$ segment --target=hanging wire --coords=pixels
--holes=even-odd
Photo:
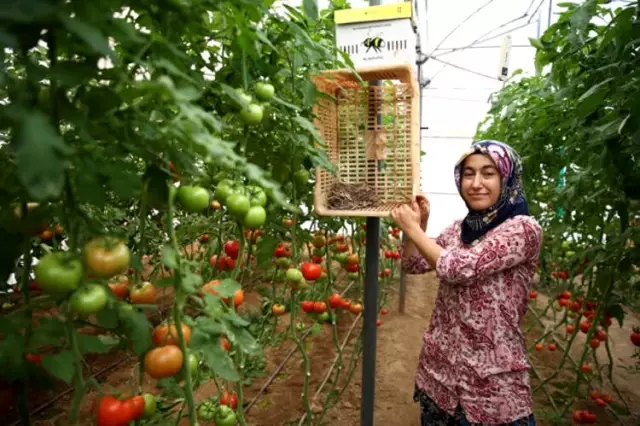
[[[532,0],[524,14],[518,17],[512,19],[500,25],[481,35],[468,45],[449,49],[435,56],[440,57],[459,51],[473,47],[478,44],[486,42],[519,29],[523,28],[531,24],[532,19],[536,16],[536,14],[545,0],[540,0],[537,6],[533,12],[529,12],[535,0]],[[530,17],[526,24],[520,25],[505,32],[502,32],[495,36],[487,37],[491,34],[510,25],[527,18]]]
[[[490,79],[496,81],[501,81],[496,77],[469,69],[449,62],[444,61],[436,57],[432,56],[428,58],[444,64],[445,66],[449,66],[457,69]],[[433,80],[433,76],[430,80],[431,81]]]
[[[429,55],[429,56],[433,55],[438,48],[454,33],[467,22],[481,11],[496,0],[489,0],[466,17],[443,38],[436,47]]]

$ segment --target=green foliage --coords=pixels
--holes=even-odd
[[[640,61],[637,52],[640,41],[640,24],[637,1],[611,11],[601,5],[601,1],[589,0],[581,4],[567,4],[557,23],[553,24],[539,39],[530,41],[537,49],[535,60],[538,74],[509,84],[495,98],[488,117],[478,128],[477,137],[502,140],[514,146],[523,156],[525,165],[525,187],[533,212],[546,228],[545,249],[547,264],[554,262],[579,273],[584,271],[589,285],[584,290],[585,296],[611,304],[612,309],[618,301],[630,302],[637,300],[638,286],[633,265],[640,265],[640,227],[632,226],[640,216],[640,102]],[[593,266],[597,266],[597,277],[593,276]]]

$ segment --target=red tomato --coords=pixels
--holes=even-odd
[[[570,299],[572,295],[568,290],[564,290],[560,295],[559,298],[564,299]]]
[[[587,321],[584,321],[580,323],[580,329],[583,333],[587,334],[591,327],[591,323]]]
[[[231,344],[229,340],[228,339],[223,337],[220,341],[223,349],[228,352],[231,348]]]
[[[596,332],[596,338],[600,341],[605,341],[607,338],[607,334],[604,330],[600,329]]]
[[[132,405],[126,405],[119,399],[111,395],[106,395],[101,398],[96,411],[97,419],[97,426],[127,426],[133,418],[134,413]]]
[[[536,291],[531,291],[529,294],[529,298],[532,299],[536,299],[538,296],[538,292]]]
[[[345,266],[345,270],[348,272],[358,272],[359,270],[359,265],[357,264],[348,264]]]
[[[388,313],[388,309],[386,308],[382,308],[380,312],[382,316],[383,315],[387,315]]]
[[[279,245],[275,248],[274,252],[274,256],[278,258],[290,257],[291,256],[291,252],[289,247],[283,245]]]
[[[329,298],[328,300],[330,305],[332,309],[336,309],[342,305],[342,297],[337,293],[333,293]]]
[[[382,320],[381,319],[377,319],[376,324],[379,328],[382,324]]]
[[[565,307],[569,305],[571,303],[569,299],[562,298],[558,300],[560,301],[559,302],[560,306]]]
[[[130,410],[132,414],[131,420],[136,420],[140,419],[144,415],[145,403],[144,397],[140,395],[137,395],[123,401],[123,405],[126,410]]]
[[[640,347],[640,329],[636,328],[634,328],[633,331],[630,336],[630,339],[633,345],[637,347]]]
[[[548,350],[552,352],[556,350],[557,349],[557,345],[554,343],[550,343],[548,346]]]
[[[584,364],[581,366],[581,370],[584,374],[588,374],[592,372],[592,368],[588,364]]]
[[[384,255],[385,258],[390,259],[388,258],[393,258],[393,255],[391,251],[387,250],[385,250]]]
[[[610,395],[605,393],[603,394],[601,394],[600,397],[606,404],[608,404],[612,403],[613,399],[614,398]]]
[[[346,309],[350,309],[351,305],[351,301],[348,299],[343,299],[341,304],[341,308]]]
[[[317,256],[313,255],[315,256],[312,256],[312,262],[316,264],[321,264],[323,261],[323,257]]]
[[[542,351],[544,348],[544,344],[542,343],[537,343],[535,346],[535,350],[538,351]]]
[[[237,408],[238,402],[237,394],[235,392],[229,393],[228,391],[224,391],[222,396],[220,399],[220,404],[228,406],[234,410]]]
[[[571,324],[570,324],[566,326],[566,330],[567,334],[573,334],[575,330],[575,326]]]
[[[325,302],[320,301],[316,301],[313,308],[314,312],[318,313],[322,313],[326,311],[327,310],[327,306]]]
[[[314,310],[314,303],[315,302],[306,300],[301,303],[301,307],[304,312],[309,313],[313,312]]]
[[[27,353],[25,357],[28,362],[35,364],[41,364],[42,360],[42,355],[40,354]]]
[[[227,255],[228,256],[232,259],[237,259],[239,254],[240,247],[240,243],[237,241],[227,241],[224,245],[224,250]]]
[[[207,234],[202,234],[200,238],[200,242],[205,243],[209,241],[209,235]]]
[[[591,338],[590,344],[591,348],[596,349],[600,346],[600,340],[596,339],[598,338],[593,338],[592,340]]]
[[[352,303],[349,307],[350,312],[357,314],[361,313],[363,308],[361,303],[355,303],[353,305]]]
[[[317,279],[321,276],[322,272],[321,267],[317,264],[309,262],[304,262],[301,268],[301,271],[304,278],[308,281],[313,281]]]

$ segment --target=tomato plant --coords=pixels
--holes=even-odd
[[[35,382],[23,366],[37,363],[58,385],[74,389],[64,424],[83,422],[84,398],[96,390],[91,362],[123,352],[140,360],[145,374],[116,390],[133,397],[121,400],[106,382],[95,413],[100,424],[128,424],[140,417],[141,400],[147,424],[176,423],[178,403],[193,426],[200,410],[194,394],[205,381],[214,381],[226,388],[237,384],[235,409],[214,406],[209,414],[219,424],[246,424],[242,385],[259,375],[252,366],[265,364],[263,348],[292,340],[304,361],[304,412],[317,423],[338,400],[324,396],[322,413],[311,413],[309,348],[302,343],[307,321],[338,333],[337,322],[353,320],[344,312],[327,312],[351,307],[348,297],[361,300],[361,282],[346,284],[329,261],[335,241],[342,242],[341,253],[362,256],[361,219],[319,218],[313,212],[312,180],[317,169],[335,169],[323,148],[322,136],[314,125],[314,106],[319,96],[311,78],[320,71],[351,66],[334,42],[333,9],[348,7],[343,0],[320,12],[314,2],[276,9],[271,2],[230,1],[102,3],[38,1],[36,7],[3,9],[0,129],[0,153],[4,165],[0,188],[0,232],[5,243],[0,261],[3,319],[6,323],[1,344],[0,378],[12,385]],[[358,363],[343,357],[326,395],[342,393]],[[139,395],[143,383],[158,378],[158,395]],[[275,325],[284,311],[290,314],[290,329],[285,332]],[[23,409],[31,392],[15,392]],[[329,296],[348,289],[348,296],[330,301]],[[28,410],[21,410],[22,421],[30,425]],[[356,361],[361,349],[355,347],[348,355]],[[44,294],[35,295],[35,281]]]
[[[513,146],[522,155],[525,171],[525,191],[528,195],[531,212],[544,228],[544,239],[538,273],[540,277],[532,314],[543,320],[552,317],[565,333],[558,337],[558,348],[563,352],[554,371],[536,379],[540,384],[534,390],[548,392],[557,373],[572,364],[575,380],[568,389],[570,397],[559,401],[548,395],[557,417],[566,418],[573,409],[573,420],[582,425],[596,422],[596,415],[587,410],[576,410],[573,404],[588,394],[588,386],[606,381],[616,389],[613,365],[619,361],[612,353],[610,328],[617,319],[617,326],[625,326],[625,306],[637,312],[640,281],[638,274],[640,234],[639,187],[630,183],[640,180],[636,159],[640,153],[636,138],[640,115],[633,100],[640,92],[640,84],[633,77],[639,62],[635,51],[640,30],[637,3],[610,8],[597,1],[587,1],[580,4],[563,4],[559,19],[530,44],[535,48],[536,76],[518,76],[494,96],[488,116],[477,128],[476,138],[501,140]],[[587,359],[598,360],[600,355],[607,358],[608,368],[585,368]],[[548,306],[541,306],[544,302],[543,293],[550,298]],[[628,410],[628,404],[623,401],[624,409],[617,416]]]

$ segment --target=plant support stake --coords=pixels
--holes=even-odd
[[[375,380],[377,341],[377,314],[379,286],[378,275],[380,247],[380,217],[368,217],[366,223],[366,253],[364,299],[363,332],[363,354],[361,400],[361,426],[374,426],[375,390]],[[369,0],[369,6],[380,5],[380,0]],[[382,120],[379,110],[372,113],[377,113],[376,125]],[[374,102],[372,106],[378,110],[378,102]],[[374,85],[379,85],[378,81],[370,83]]]

